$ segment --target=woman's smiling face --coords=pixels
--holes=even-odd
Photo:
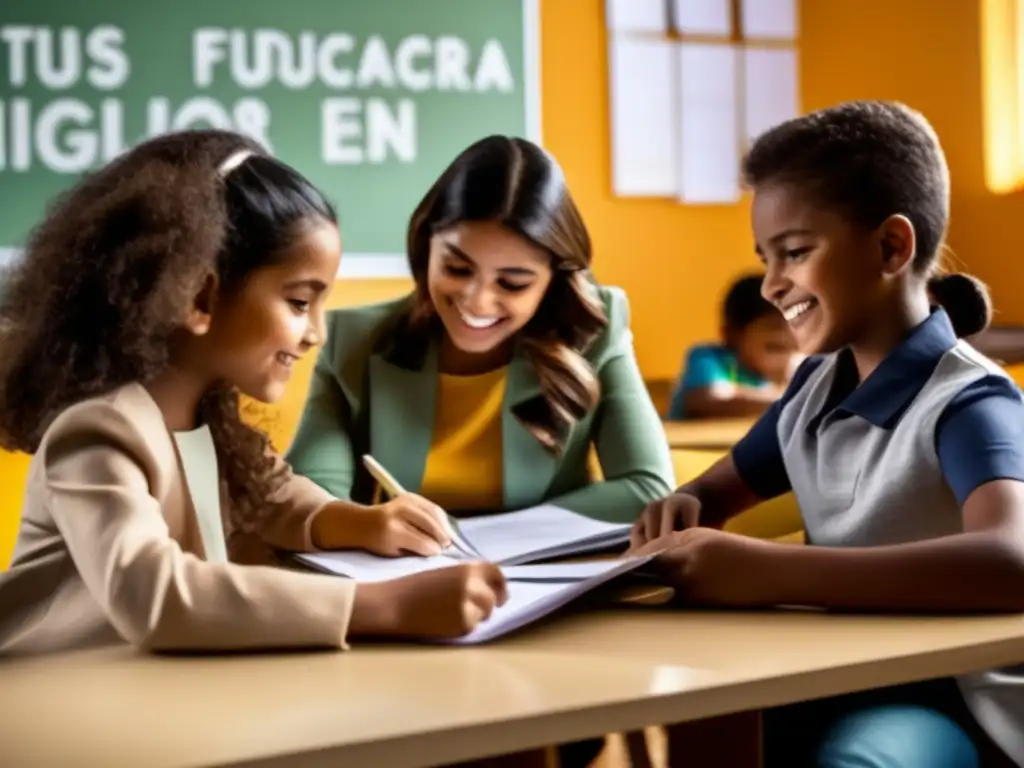
[[[431,238],[427,283],[428,293],[453,345],[464,354],[485,355],[506,344],[532,319],[545,295],[553,275],[550,256],[545,250],[498,223],[486,222],[463,222],[437,233]]]

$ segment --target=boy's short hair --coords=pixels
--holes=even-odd
[[[959,337],[967,337],[986,328],[991,319],[991,306],[986,285],[965,273],[943,273],[938,262],[949,218],[950,182],[946,158],[934,129],[922,114],[901,103],[882,101],[853,101],[807,114],[777,125],[757,138],[744,161],[743,174],[746,184],[752,188],[775,183],[794,185],[815,197],[819,204],[836,209],[861,226],[872,230],[893,214],[903,214],[912,223],[916,240],[913,268],[927,279],[933,298],[945,308]]]
[[[805,115],[777,125],[757,138],[745,159],[743,171],[746,183],[754,187],[773,181],[798,185],[814,195],[823,204],[837,208],[866,228],[874,228],[891,214],[904,214],[914,226],[916,241],[915,266],[925,272],[935,260],[946,232],[949,209],[949,175],[946,159],[934,129],[922,114],[898,102],[872,101],[852,101]]]
[[[764,274],[752,274],[740,278],[734,282],[726,294],[722,307],[722,318],[727,330],[742,330],[761,318],[772,313],[778,313],[777,308],[763,297],[761,290]]]

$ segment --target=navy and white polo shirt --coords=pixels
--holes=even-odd
[[[1024,480],[1024,395],[1001,368],[956,337],[946,312],[936,309],[899,344],[861,385],[850,350],[806,360],[798,370],[783,397],[768,410],[732,452],[736,467],[744,482],[761,497],[770,498],[792,490],[800,506],[808,543],[825,546],[874,546],[907,543],[963,531],[961,505],[978,486],[996,479]],[[1024,768],[1024,667],[961,677],[960,686],[975,717],[1016,763]]]

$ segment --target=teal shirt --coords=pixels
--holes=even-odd
[[[757,388],[766,386],[770,383],[759,374],[741,366],[734,352],[729,347],[722,345],[700,345],[692,348],[687,355],[681,377],[675,388],[670,404],[667,418],[673,420],[686,419],[685,402],[686,395],[693,391],[707,388],[715,384],[726,383]]]

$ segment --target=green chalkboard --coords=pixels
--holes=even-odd
[[[134,0],[4,0],[0,20],[0,247],[16,248],[43,213],[48,200],[85,171],[99,166],[141,139],[169,130],[213,125],[233,128],[254,136],[324,189],[340,208],[346,256],[341,273],[369,277],[404,273],[404,231],[410,212],[439,172],[469,143],[492,132],[538,137],[537,0],[179,0],[157,3]]]

